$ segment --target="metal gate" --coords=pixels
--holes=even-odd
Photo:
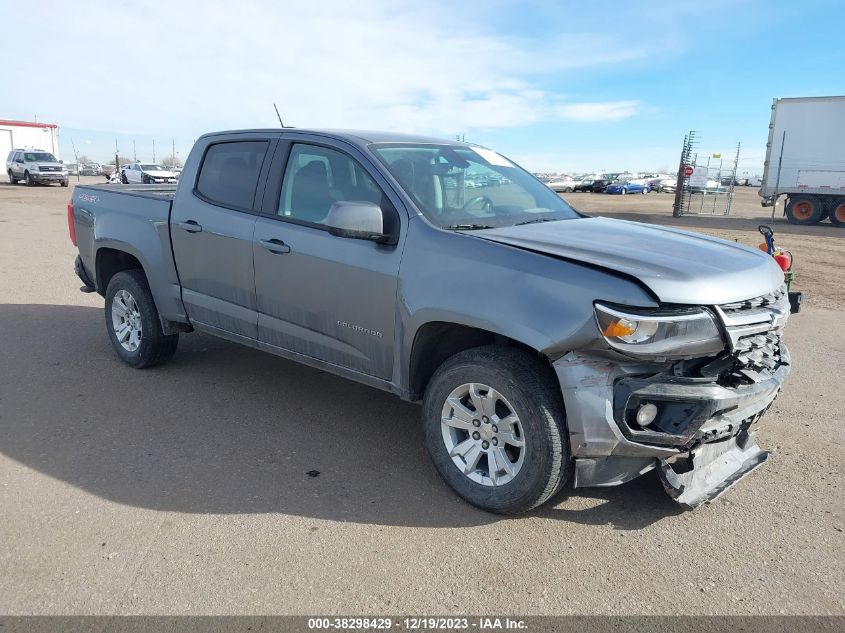
[[[697,132],[693,130],[685,136],[680,160],[673,212],[674,217],[689,215],[726,215],[730,213],[736,181],[736,172],[739,160],[740,144],[737,142],[736,151],[732,161],[724,159],[721,152],[700,156],[698,150],[700,142]]]

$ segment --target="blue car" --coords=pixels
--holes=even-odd
[[[638,183],[630,181],[609,184],[605,191],[609,194],[621,194],[623,195],[633,193],[647,194],[651,191],[651,187],[650,183]]]

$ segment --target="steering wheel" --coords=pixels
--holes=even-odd
[[[484,207],[481,207],[487,209],[492,208],[493,204],[492,200],[488,196],[482,195],[473,198],[466,202],[462,207],[462,211],[465,211],[469,209],[474,205],[480,202],[484,202]]]

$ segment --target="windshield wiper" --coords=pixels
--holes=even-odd
[[[549,222],[558,221],[558,219],[536,218],[537,219],[532,219],[516,223],[514,226],[526,225],[534,223]]]
[[[495,228],[495,227],[489,225],[470,223],[465,224],[454,224],[443,227],[448,230],[473,230]]]

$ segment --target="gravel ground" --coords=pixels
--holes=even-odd
[[[680,512],[652,474],[619,488],[566,490],[553,504],[525,518],[504,519],[480,512],[458,500],[439,480],[422,446],[418,407],[380,392],[271,356],[198,334],[183,337],[172,364],[140,373],[118,362],[105,335],[101,297],[78,293],[64,211],[70,189],[14,187],[0,181],[0,399],[0,614],[431,614],[845,614],[843,486],[844,393],[840,386],[845,344],[839,336],[845,292],[837,250],[845,233],[828,225],[805,228],[776,223],[778,242],[796,254],[797,285],[809,295],[806,310],[791,319],[787,334],[794,360],[793,375],[759,429],[761,445],[774,451],[771,460],[718,501],[693,512]],[[738,193],[734,217],[671,219],[671,195],[613,197],[587,194],[565,196],[584,211],[688,228],[756,245],[756,225],[767,217],[751,189]]]

